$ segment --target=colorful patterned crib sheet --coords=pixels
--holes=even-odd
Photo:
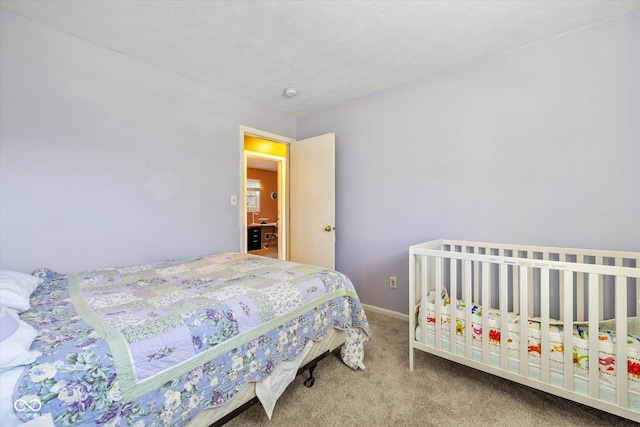
[[[616,354],[615,320],[599,322],[598,342],[600,382],[615,389],[618,366]],[[471,308],[472,317],[471,328],[472,344],[475,349],[482,349],[482,316],[487,314],[489,322],[489,349],[491,354],[499,355],[501,343],[504,337],[500,328],[500,311],[495,309],[484,310],[479,304],[473,304]],[[627,361],[623,364],[628,372],[629,392],[640,394],[640,317],[628,318],[627,351]],[[585,322],[573,324],[573,342],[570,347],[573,354],[574,375],[588,381],[589,359],[589,329]],[[549,364],[552,371],[563,372],[565,347],[563,329],[559,321],[551,320],[549,328],[550,344]],[[528,363],[534,366],[541,366],[541,323],[539,318],[530,318],[527,337]],[[511,360],[520,361],[520,315],[508,312],[508,331],[507,336],[508,356]],[[463,343],[468,332],[465,320],[466,303],[461,300],[456,300],[456,338],[459,343]],[[451,324],[450,311],[450,298],[442,299],[441,320],[441,333],[449,337]],[[426,303],[427,333],[435,333],[435,304]],[[422,327],[423,320],[418,308],[418,328]],[[416,333],[416,338],[420,341],[420,336]]]

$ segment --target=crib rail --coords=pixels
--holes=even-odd
[[[416,316],[410,316],[410,370],[413,370],[413,348],[431,352],[437,355],[631,419],[640,420],[640,408],[630,409],[627,375],[627,339],[618,339],[615,345],[618,361],[616,381],[616,403],[602,401],[600,393],[599,350],[599,321],[613,318],[617,337],[627,337],[627,317],[640,316],[640,253],[486,243],[439,239],[410,247],[410,306],[412,313],[420,303],[426,302],[430,292],[434,290],[435,308],[435,343],[431,346],[427,344],[426,310],[421,310],[422,330],[421,336],[415,338]],[[507,339],[500,340],[499,367],[490,365],[489,316],[482,315],[481,361],[472,358],[472,333],[464,334],[464,354],[457,354],[457,328],[472,330],[472,302],[479,303],[483,309],[497,309],[500,314],[500,331],[507,337],[509,313],[520,313],[520,320],[534,317],[540,320],[540,379],[530,378],[528,364],[528,321],[519,321],[519,372],[515,373],[509,370]],[[572,347],[574,322],[586,322],[589,331],[588,378],[589,389],[587,395],[575,392],[574,375],[574,356]],[[550,323],[556,320],[562,326],[564,347],[563,356],[564,383],[561,388],[550,383]],[[441,321],[443,310],[440,287],[446,288],[452,303],[449,307],[449,336],[443,337]],[[456,324],[455,300],[467,301],[462,324]],[[444,339],[449,341],[449,347],[443,346]]]
[[[481,260],[496,264],[527,267],[527,283],[534,283],[534,271],[538,268],[560,271],[570,270],[580,274],[574,275],[576,287],[576,301],[586,301],[585,286],[588,274],[598,274],[598,300],[600,304],[598,308],[599,319],[612,318],[613,305],[610,300],[610,295],[605,293],[607,287],[612,286],[612,278],[620,274],[636,279],[640,266],[640,252],[631,252],[550,247],[475,242],[440,239],[410,247],[411,255],[433,255],[433,251],[440,253],[447,252],[443,259],[465,259],[475,261],[472,265],[476,271]],[[518,293],[521,289],[518,285],[520,277],[514,268],[508,269],[509,278],[514,295],[514,308],[516,312],[519,305]],[[640,280],[635,280],[635,297],[629,302],[635,306],[631,315],[640,316]],[[576,321],[583,321],[587,319],[587,306],[578,303]],[[534,311],[533,287],[528,287],[528,312]],[[478,296],[480,275],[473,275],[473,294]],[[564,308],[562,302],[564,297],[563,293],[559,293],[560,309],[560,319]],[[561,274],[560,285],[565,278]],[[615,269],[622,266],[622,270]]]

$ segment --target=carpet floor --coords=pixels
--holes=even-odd
[[[280,426],[508,426],[528,427],[553,426],[640,426],[635,422],[527,387],[420,351],[416,351],[414,372],[408,372],[408,322],[379,313],[369,312],[368,316],[374,338],[365,346],[365,370],[353,371],[341,362],[337,351],[320,362],[314,373],[316,379],[314,387],[308,388],[302,384],[308,373],[296,377],[278,401],[270,421],[260,405],[255,405],[225,425],[230,427],[263,425]]]

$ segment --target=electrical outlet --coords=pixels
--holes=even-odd
[[[397,287],[396,278],[395,276],[391,276],[389,280],[390,286],[390,288],[394,288],[395,289]]]

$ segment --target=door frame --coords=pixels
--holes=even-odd
[[[287,176],[286,157],[276,156],[248,150],[244,150],[245,164],[248,165],[248,158],[255,158],[266,159],[277,164],[277,206],[278,216],[277,221],[278,225],[275,231],[277,232],[278,254],[278,259],[286,259],[287,249],[286,240],[287,242],[287,235],[286,231],[288,226],[286,211],[288,206],[288,192],[286,184]],[[246,186],[247,174],[246,176],[247,167],[245,166],[245,183],[244,188],[245,194],[243,200],[245,200],[247,190]],[[246,203],[244,206],[245,221],[247,217]],[[247,242],[246,236],[243,242]]]
[[[239,226],[240,252],[247,253],[247,234],[246,189],[247,154],[244,148],[244,140],[246,135],[268,140],[278,143],[287,144],[287,153],[288,151],[288,144],[295,142],[295,138],[290,138],[246,126],[240,124],[239,131],[239,157],[240,161],[239,170],[240,193],[239,208]],[[260,156],[278,161],[278,209],[280,216],[278,226],[278,257],[281,259],[288,259],[287,248],[287,239],[288,214],[289,210],[288,203],[288,190],[287,186],[288,162],[288,158],[283,160],[281,157],[251,152],[252,157]]]

